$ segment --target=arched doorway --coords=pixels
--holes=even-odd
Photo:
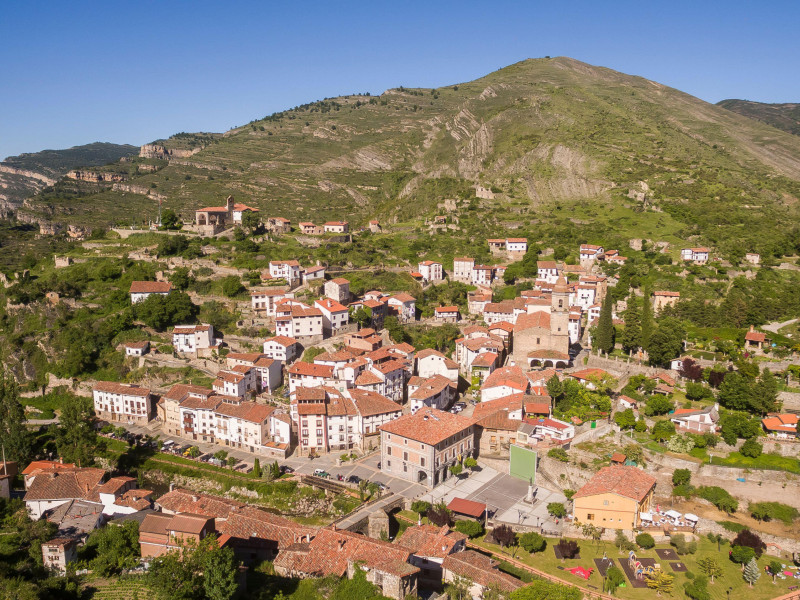
[[[417,478],[417,482],[423,484],[427,483],[428,475],[425,471],[419,470]]]

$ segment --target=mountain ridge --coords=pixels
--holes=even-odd
[[[229,194],[269,212],[297,221],[347,218],[358,225],[375,216],[388,223],[404,223],[432,216],[445,200],[470,203],[486,213],[487,226],[501,227],[561,218],[554,210],[569,209],[576,220],[596,223],[608,213],[624,211],[628,220],[643,221],[645,211],[661,212],[661,220],[685,239],[697,236],[714,245],[750,224],[779,218],[795,220],[800,187],[800,139],[656,82],[563,57],[524,60],[475,80],[440,88],[391,88],[379,96],[354,95],[320,100],[258,119],[220,135],[182,134],[159,142],[167,149],[191,148],[190,156],[168,157],[156,170],[131,177],[138,189],[156,191],[168,206],[190,219],[196,207],[217,203]],[[90,226],[154,217],[158,209],[151,196],[102,188],[44,194],[26,203],[25,211],[56,220],[84,219]],[[474,197],[477,185],[494,191],[488,200]]]
[[[800,103],[766,103],[736,99],[726,99],[717,103],[717,105],[742,115],[762,122],[792,134],[800,136]]]

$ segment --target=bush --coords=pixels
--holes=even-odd
[[[426,514],[431,508],[431,503],[422,500],[418,500],[413,502],[411,506],[411,510],[421,515]]]
[[[641,533],[636,536],[635,540],[638,546],[643,549],[649,549],[655,547],[655,541],[652,535],[645,533]]]
[[[552,502],[547,505],[548,513],[557,518],[562,518],[566,516],[566,509],[562,503]]]
[[[672,481],[674,486],[688,485],[691,480],[691,471],[688,469],[677,469],[673,472]]]
[[[676,534],[671,536],[670,540],[670,544],[675,548],[676,552],[680,555],[694,554],[697,549],[697,542],[693,540],[688,542],[683,534]]]
[[[747,439],[738,451],[743,456],[753,458],[758,458],[762,454],[763,450],[763,445],[757,442],[755,438]]]
[[[711,596],[708,590],[708,582],[704,575],[693,579],[684,584],[684,589],[687,596],[693,600],[710,600]]]
[[[451,526],[453,522],[452,514],[446,507],[443,502],[427,510],[426,515],[430,522],[435,525],[440,527],[446,525]]]
[[[480,522],[472,520],[460,520],[455,523],[454,529],[457,531],[466,535],[470,538],[475,538],[484,534],[484,527]]]
[[[796,508],[777,502],[761,502],[757,503],[752,503],[748,506],[752,516],[758,520],[763,521],[768,521],[774,519],[779,520],[788,525],[790,525],[800,514]]]
[[[755,557],[755,552],[752,548],[745,546],[733,546],[731,550],[730,556],[731,560],[738,564],[746,564]]]
[[[691,498],[695,493],[695,488],[690,485],[678,485],[673,488],[672,493],[673,496],[678,496],[686,498]]]
[[[720,521],[717,523],[725,529],[733,533],[738,533],[747,528],[746,526],[736,522],[725,520],[727,521]]]
[[[730,514],[735,512],[738,508],[738,501],[730,495],[728,491],[718,486],[702,486],[696,489],[696,495],[710,502],[720,509]]]
[[[555,546],[560,554],[565,558],[570,559],[576,557],[579,553],[579,546],[577,542],[573,540],[569,540],[562,538]]]
[[[535,532],[529,532],[520,536],[519,541],[519,545],[527,551],[531,553],[539,552],[545,549],[547,543],[545,538]]]
[[[563,462],[568,462],[569,458],[567,452],[562,448],[553,448],[548,451],[547,456],[556,460]]]

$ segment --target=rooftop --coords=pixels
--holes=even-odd
[[[452,436],[471,428],[473,421],[467,417],[427,407],[423,407],[414,414],[406,414],[382,426],[381,431],[421,442],[430,445],[434,445]]]

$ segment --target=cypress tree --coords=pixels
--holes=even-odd
[[[638,298],[632,293],[627,302],[627,307],[625,311],[624,318],[625,327],[622,336],[622,346],[627,351],[631,351],[636,350],[641,347],[641,313]]]
[[[652,305],[650,299],[651,293],[649,287],[644,289],[644,295],[641,316],[641,325],[640,344],[643,349],[648,350],[650,339],[654,330],[654,325]]]
[[[606,294],[602,305],[601,312],[596,330],[595,343],[595,347],[602,352],[607,353],[614,349],[614,330],[612,316],[612,299],[611,294]]]

